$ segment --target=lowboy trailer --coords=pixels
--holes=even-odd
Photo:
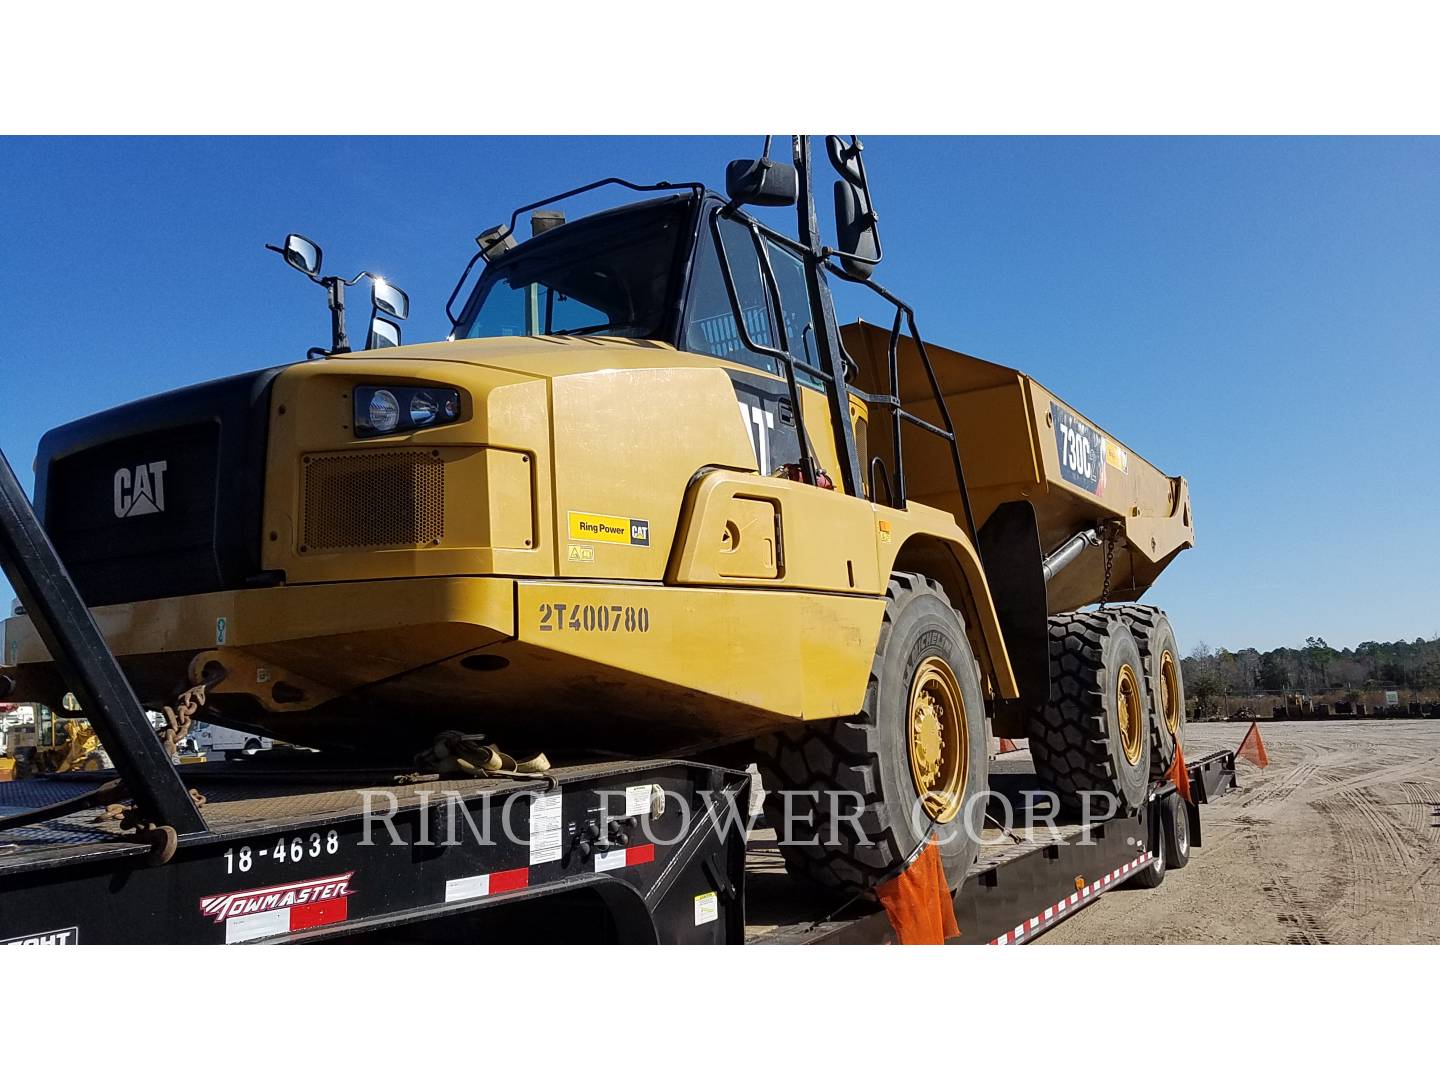
[[[443,780],[371,763],[326,764],[328,755],[286,755],[269,750],[238,764],[176,767],[164,750],[4,458],[0,453],[0,563],[110,752],[115,772],[72,774],[8,784],[0,796],[0,944],[407,943],[868,943],[894,939],[887,916],[861,899],[834,913],[779,872],[766,872],[763,840],[747,863],[748,773],[681,760],[625,760],[563,765],[538,776]],[[1200,842],[1200,805],[1235,787],[1234,754],[1215,754],[1188,766],[1195,803],[1182,803],[1169,783],[1156,783],[1140,807],[1104,821],[1063,824],[1042,840],[1017,842],[995,830],[954,898],[961,943],[1029,941],[1126,881],[1155,885]],[[996,789],[1022,793],[1035,778],[1021,769],[996,768]],[[746,910],[750,886],[758,901]]]

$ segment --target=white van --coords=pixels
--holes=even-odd
[[[274,745],[271,739],[218,726],[200,723],[192,728],[191,735],[199,749],[212,760],[222,756],[229,758],[252,755],[262,750],[269,750]]]

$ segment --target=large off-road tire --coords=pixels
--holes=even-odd
[[[976,855],[986,802],[988,760],[984,705],[979,670],[960,617],[937,582],[919,575],[895,574],[887,587],[885,612],[862,711],[854,717],[802,724],[756,741],[755,751],[766,793],[765,814],[776,831],[789,874],[825,889],[852,893],[869,890],[904,867],[932,834],[938,841],[948,886],[958,889]]]
[[[1173,762],[1177,745],[1183,748],[1186,705],[1180,651],[1168,617],[1164,611],[1147,605],[1128,604],[1112,606],[1130,626],[1140,650],[1146,673],[1147,688],[1152,714],[1152,750],[1151,778],[1158,780],[1166,774]]]
[[[1114,612],[1069,612],[1051,617],[1048,626],[1051,685],[1050,701],[1026,714],[1029,745],[1039,779],[1069,809],[1082,809],[1087,792],[1106,792],[1118,798],[1121,810],[1137,808],[1147,793],[1152,752],[1151,719],[1145,687],[1141,653],[1128,623]]]

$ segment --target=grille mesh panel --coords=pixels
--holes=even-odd
[[[307,456],[304,460],[304,522],[302,532],[303,551],[430,545],[439,541],[444,535],[444,462],[429,451],[381,451]]]

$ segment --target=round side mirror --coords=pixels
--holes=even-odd
[[[286,262],[295,269],[312,276],[319,272],[323,255],[321,248],[312,241],[298,234],[291,234],[287,236],[283,252]]]

